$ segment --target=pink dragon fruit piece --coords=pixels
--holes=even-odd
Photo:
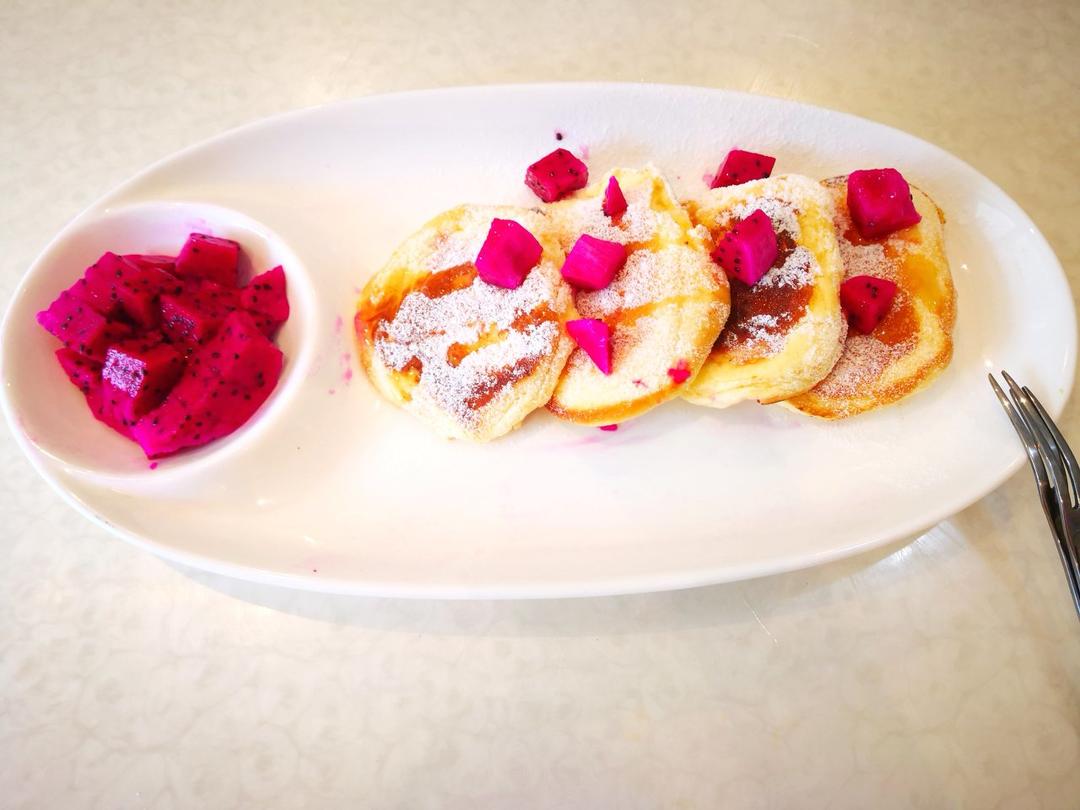
[[[124,254],[122,258],[138,266],[155,268],[175,275],[175,271],[176,257],[164,255],[148,254]]]
[[[860,170],[850,173],[847,182],[847,204],[852,220],[861,236],[866,239],[875,239],[921,222],[921,216],[915,208],[909,185],[900,172],[892,168],[870,170]]]
[[[240,292],[240,305],[250,313],[260,329],[267,337],[272,338],[281,324],[285,322],[289,316],[290,310],[286,294],[286,277],[282,267],[278,266],[253,278]]]
[[[238,271],[240,251],[240,245],[232,240],[196,233],[191,233],[176,259],[176,272],[180,277],[205,279],[226,287],[236,287],[238,282]]]
[[[55,353],[59,363],[73,384],[86,396],[92,389],[100,386],[101,382],[100,376],[102,364],[98,362],[67,348],[59,348]]]
[[[169,339],[177,343],[194,344],[204,343],[216,333],[221,323],[229,313],[240,308],[240,291],[222,286],[209,281],[189,280],[184,282],[181,294],[163,295],[160,300],[161,318],[161,328]]]
[[[582,234],[578,239],[567,256],[561,270],[562,276],[571,284],[580,289],[598,291],[608,286],[625,263],[627,258],[625,245]]]
[[[145,413],[160,404],[179,377],[184,367],[185,358],[182,352],[172,345],[160,342],[159,336],[151,336],[149,340],[139,339],[122,342],[109,347],[101,374],[104,385],[103,392],[106,398],[116,400],[117,412],[132,425]]]
[[[625,213],[628,207],[627,202],[616,177],[612,175],[609,180],[605,190],[602,207],[603,212],[607,217],[616,218]]]
[[[149,264],[139,264],[107,251],[94,264],[87,268],[82,278],[69,289],[72,294],[87,302],[98,311],[109,316],[125,316],[142,329],[155,328],[159,317],[158,298],[163,293],[179,291],[180,282],[176,277],[157,266]]]
[[[588,182],[588,170],[587,165],[566,149],[559,148],[529,166],[525,178],[525,184],[544,202],[554,202],[567,194],[585,187]]]
[[[613,432],[618,430],[619,426],[618,424],[609,424],[607,425],[599,426],[599,430],[607,432]]]
[[[737,149],[733,149],[728,154],[711,182],[710,187],[715,188],[737,185],[754,180],[768,178],[771,174],[776,161],[775,157]]]
[[[120,315],[119,293],[116,287],[124,275],[124,262],[120,257],[110,252],[106,252],[93,264],[86,268],[82,276],[67,289],[68,293],[90,305],[94,310],[107,317],[114,318]],[[97,273],[96,269],[99,265],[103,266],[104,272]]]
[[[487,236],[475,261],[475,267],[480,278],[491,285],[508,289],[515,289],[520,287],[527,275],[540,260],[542,253],[542,247],[535,237],[523,226],[516,221],[496,218],[492,222]]]
[[[690,378],[691,374],[690,368],[685,359],[679,359],[675,366],[668,369],[667,373],[675,385],[680,385],[684,383]]]
[[[272,392],[280,376],[283,360],[282,352],[262,334],[250,315],[240,309],[227,315],[216,336],[193,352],[182,375],[160,406],[144,415],[132,430],[133,436],[150,459],[170,455],[186,448],[197,447],[231,433],[249,420]]]
[[[86,401],[88,406],[95,418],[127,438],[133,439],[133,422],[122,414],[122,406],[119,400],[115,398],[110,399],[106,393],[106,386],[99,381],[86,395]]]
[[[567,331],[576,342],[588,355],[603,374],[608,375],[612,374],[612,352],[610,327],[603,320],[591,318],[566,321]]]
[[[71,380],[83,393],[88,407],[95,418],[125,436],[131,439],[131,423],[117,413],[116,403],[110,403],[103,393],[104,386],[100,375],[102,364],[63,347],[56,351],[58,361]]]
[[[130,334],[132,329],[127,325],[109,318],[93,309],[89,304],[65,290],[47,309],[37,313],[36,319],[40,325],[60,340],[64,346],[90,358],[102,360],[108,346]]]
[[[863,334],[870,334],[888,313],[897,292],[897,285],[892,281],[862,274],[845,280],[840,286],[840,302],[852,328]]]
[[[760,208],[739,222],[723,236],[710,255],[725,270],[729,277],[737,279],[750,286],[755,285],[770,268],[778,255],[777,237],[770,218]]]

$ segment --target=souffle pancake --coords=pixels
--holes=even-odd
[[[574,304],[581,318],[602,322],[610,332],[610,373],[604,373],[581,347],[573,352],[547,408],[559,418],[586,425],[604,425],[630,419],[681,393],[685,383],[699,371],[727,318],[730,304],[727,279],[709,257],[701,234],[693,225],[662,176],[652,167],[642,169],[618,169],[604,179],[548,207],[562,249],[570,253],[582,235],[625,246],[625,264],[602,290],[577,289]],[[613,178],[625,201],[625,210],[614,217],[604,212],[604,200]]]
[[[445,437],[486,441],[505,434],[519,425],[529,413],[548,402],[574,344],[562,326],[572,312],[572,291],[559,274],[564,252],[551,234],[549,218],[542,211],[500,207],[461,206],[439,215],[401,245],[363,290],[354,321],[360,358],[370,380],[384,397],[420,418]],[[500,223],[535,244],[537,260],[513,289],[489,283],[478,275],[477,258]]]
[[[848,207],[847,177],[837,177],[822,182],[835,201],[835,224],[847,280],[873,276],[896,285],[895,297],[886,315],[868,335],[850,329],[840,358],[828,376],[810,390],[783,403],[787,407],[813,416],[834,419],[851,416],[894,403],[926,387],[948,364],[952,355],[952,335],[956,313],[956,297],[944,245],[944,214],[926,193],[910,185],[910,195],[920,222],[877,238],[862,236],[854,223]]]
[[[843,270],[833,222],[833,197],[815,180],[797,175],[784,175],[712,190],[686,204],[693,222],[709,230],[712,244],[718,244],[733,225],[758,210],[768,216],[776,235],[777,253],[770,269],[751,286],[735,277],[731,279],[731,314],[700,373],[688,385],[683,397],[696,404],[722,408],[750,398],[768,404],[808,390],[828,374],[839,357],[847,327],[840,305],[839,290]]]

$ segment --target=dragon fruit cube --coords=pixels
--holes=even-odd
[[[62,342],[64,346],[82,355],[101,361],[108,346],[130,334],[131,328],[125,324],[112,320],[94,309],[86,302],[74,296],[68,291],[64,291],[47,309],[37,313],[37,322]]]
[[[616,177],[612,174],[605,189],[602,207],[603,212],[607,217],[616,218],[625,213],[628,207],[627,202]]]
[[[130,431],[149,458],[167,456],[189,447],[197,447],[230,434],[249,420],[273,391],[282,371],[283,356],[280,350],[262,334],[249,314],[237,309],[226,317],[214,337],[194,350],[179,380],[158,407],[146,413]]]
[[[112,316],[122,314],[144,330],[154,328],[158,320],[158,298],[163,292],[176,291],[181,283],[171,273],[154,264],[138,263],[108,251],[84,272],[84,276],[69,289],[73,294],[89,303],[101,313]]]
[[[900,172],[892,168],[853,171],[847,179],[847,204],[852,220],[861,236],[866,239],[876,239],[921,222],[921,216],[915,208],[909,185]]]
[[[749,286],[756,284],[772,266],[778,256],[778,241],[771,219],[759,208],[739,222],[720,239],[711,255],[730,277],[741,281]]]
[[[612,352],[610,327],[603,320],[591,318],[566,321],[566,327],[569,334],[587,354],[602,373],[609,376],[612,372]]]
[[[236,287],[238,282],[238,273],[240,250],[239,244],[232,240],[192,232],[182,248],[176,260],[176,272],[180,277],[203,279],[228,287]]]
[[[889,312],[897,292],[897,285],[889,280],[866,275],[860,275],[845,280],[840,286],[840,300],[842,308],[847,315],[850,325],[859,333],[870,334]]]
[[[714,177],[710,187],[715,188],[737,185],[754,180],[768,178],[771,174],[776,161],[775,157],[737,149],[733,149],[728,154]]]
[[[480,278],[491,285],[508,289],[515,289],[520,287],[527,275],[540,260],[542,253],[542,247],[535,237],[523,226],[516,221],[496,218],[492,222],[487,236],[475,261],[475,267]]]
[[[526,173],[525,183],[543,202],[553,202],[572,192],[585,187],[588,182],[588,169],[585,163],[565,149],[559,148],[529,166]]]
[[[61,348],[56,351],[56,356],[62,368],[74,385],[85,395],[101,384],[100,376],[102,364],[98,362],[67,348]]]
[[[259,327],[267,336],[272,338],[278,327],[288,319],[290,310],[286,294],[286,277],[282,267],[278,266],[255,277],[241,290],[239,299],[240,305],[251,314]]]
[[[111,346],[107,351],[102,373],[106,396],[117,398],[121,406],[122,414],[132,424],[145,413],[160,404],[179,377],[184,367],[184,354],[172,345],[152,339],[125,341]]]
[[[110,401],[104,393],[104,385],[101,378],[101,364],[67,348],[60,348],[56,353],[58,361],[71,380],[79,389],[84,396],[88,407],[95,418],[130,439],[132,422],[124,418],[119,412],[119,402],[115,399]]]
[[[239,308],[240,291],[207,281],[185,281],[181,293],[163,295],[160,300],[161,328],[170,340],[179,343],[194,344],[203,343],[215,334],[220,324],[230,312]]]
[[[578,239],[567,256],[561,270],[562,276],[576,288],[594,291],[606,288],[625,264],[627,258],[626,245],[597,238],[583,233]]]
[[[126,254],[121,257],[129,262],[141,267],[150,267],[165,271],[171,274],[175,274],[175,268],[176,258],[172,256],[149,254]]]

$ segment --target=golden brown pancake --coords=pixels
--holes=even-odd
[[[731,279],[731,313],[702,370],[684,392],[684,398],[696,404],[722,408],[750,398],[769,404],[809,389],[828,373],[839,357],[847,328],[839,303],[839,286],[843,272],[833,222],[833,198],[817,181],[797,175],[784,175],[730,187],[711,190],[701,199],[687,203],[693,222],[708,228],[714,245],[735,223],[759,209],[769,216],[777,233],[779,250],[771,269],[753,286]]]
[[[548,235],[550,226],[545,213],[527,209],[461,206],[436,217],[397,249],[385,267],[366,284],[359,302],[355,323],[360,358],[370,380],[385,397],[429,424],[446,437],[486,441],[511,431],[532,411],[548,401],[573,345],[562,324],[573,313],[570,287],[561,278],[562,250]],[[511,290],[489,285],[477,276],[474,262],[494,218],[513,219],[529,230],[542,243],[543,255],[519,288]]]
[[[794,410],[829,419],[851,416],[891,404],[926,387],[949,363],[952,353],[952,332],[955,321],[955,292],[944,248],[944,214],[927,195],[912,185],[911,192],[916,208],[923,218],[919,224],[878,239],[863,239],[854,227],[846,206],[846,177],[837,177],[822,182],[835,199],[835,223],[847,277],[868,275],[891,280],[897,284],[897,293],[890,311],[869,336],[849,331],[841,356],[831,373],[809,391],[781,403]]]
[[[613,219],[603,214],[601,202],[608,177],[549,208],[561,246],[567,252],[582,233],[627,245],[627,263],[605,290],[575,292],[575,305],[581,317],[602,319],[612,330],[612,374],[604,375],[581,348],[574,351],[547,407],[559,418],[586,425],[614,424],[641,414],[680,393],[687,379],[698,372],[726,319],[729,307],[728,284],[723,272],[710,260],[700,235],[662,177],[652,167],[640,170],[618,169],[614,173],[628,202],[627,212]]]

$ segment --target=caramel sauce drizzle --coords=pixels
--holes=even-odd
[[[806,310],[813,293],[813,285],[791,286],[764,286],[760,284],[749,286],[737,279],[729,278],[731,297],[731,312],[722,334],[725,345],[730,346],[732,342],[738,345],[744,345],[754,341],[754,337],[747,323],[754,317],[760,315],[775,317],[777,321],[776,333],[783,333],[802,317]],[[777,256],[770,269],[774,269],[783,265],[798,245],[787,231],[781,231],[777,234],[778,248]],[[727,230],[717,230],[712,233],[715,242],[722,239]],[[717,347],[722,342],[718,338]]]
[[[428,275],[417,283],[380,298],[361,300],[353,323],[357,335],[365,335],[372,343],[385,334],[387,325],[393,321],[405,297],[415,290],[434,299],[468,287],[475,282],[477,275],[475,266],[470,263],[456,266]],[[528,376],[539,364],[540,358],[524,358],[496,372],[494,377],[480,385],[466,401],[467,407],[474,410],[488,404],[504,387]],[[447,362],[452,367],[457,368],[468,355],[486,346],[500,342],[509,335],[506,331],[488,328],[483,330],[477,340],[468,344],[454,343],[447,349]],[[558,315],[545,302],[531,311],[519,313],[511,325],[516,332],[549,321],[558,321]],[[409,400],[412,388],[419,383],[423,368],[421,361],[414,355],[398,373],[404,385],[400,386],[403,396]]]

